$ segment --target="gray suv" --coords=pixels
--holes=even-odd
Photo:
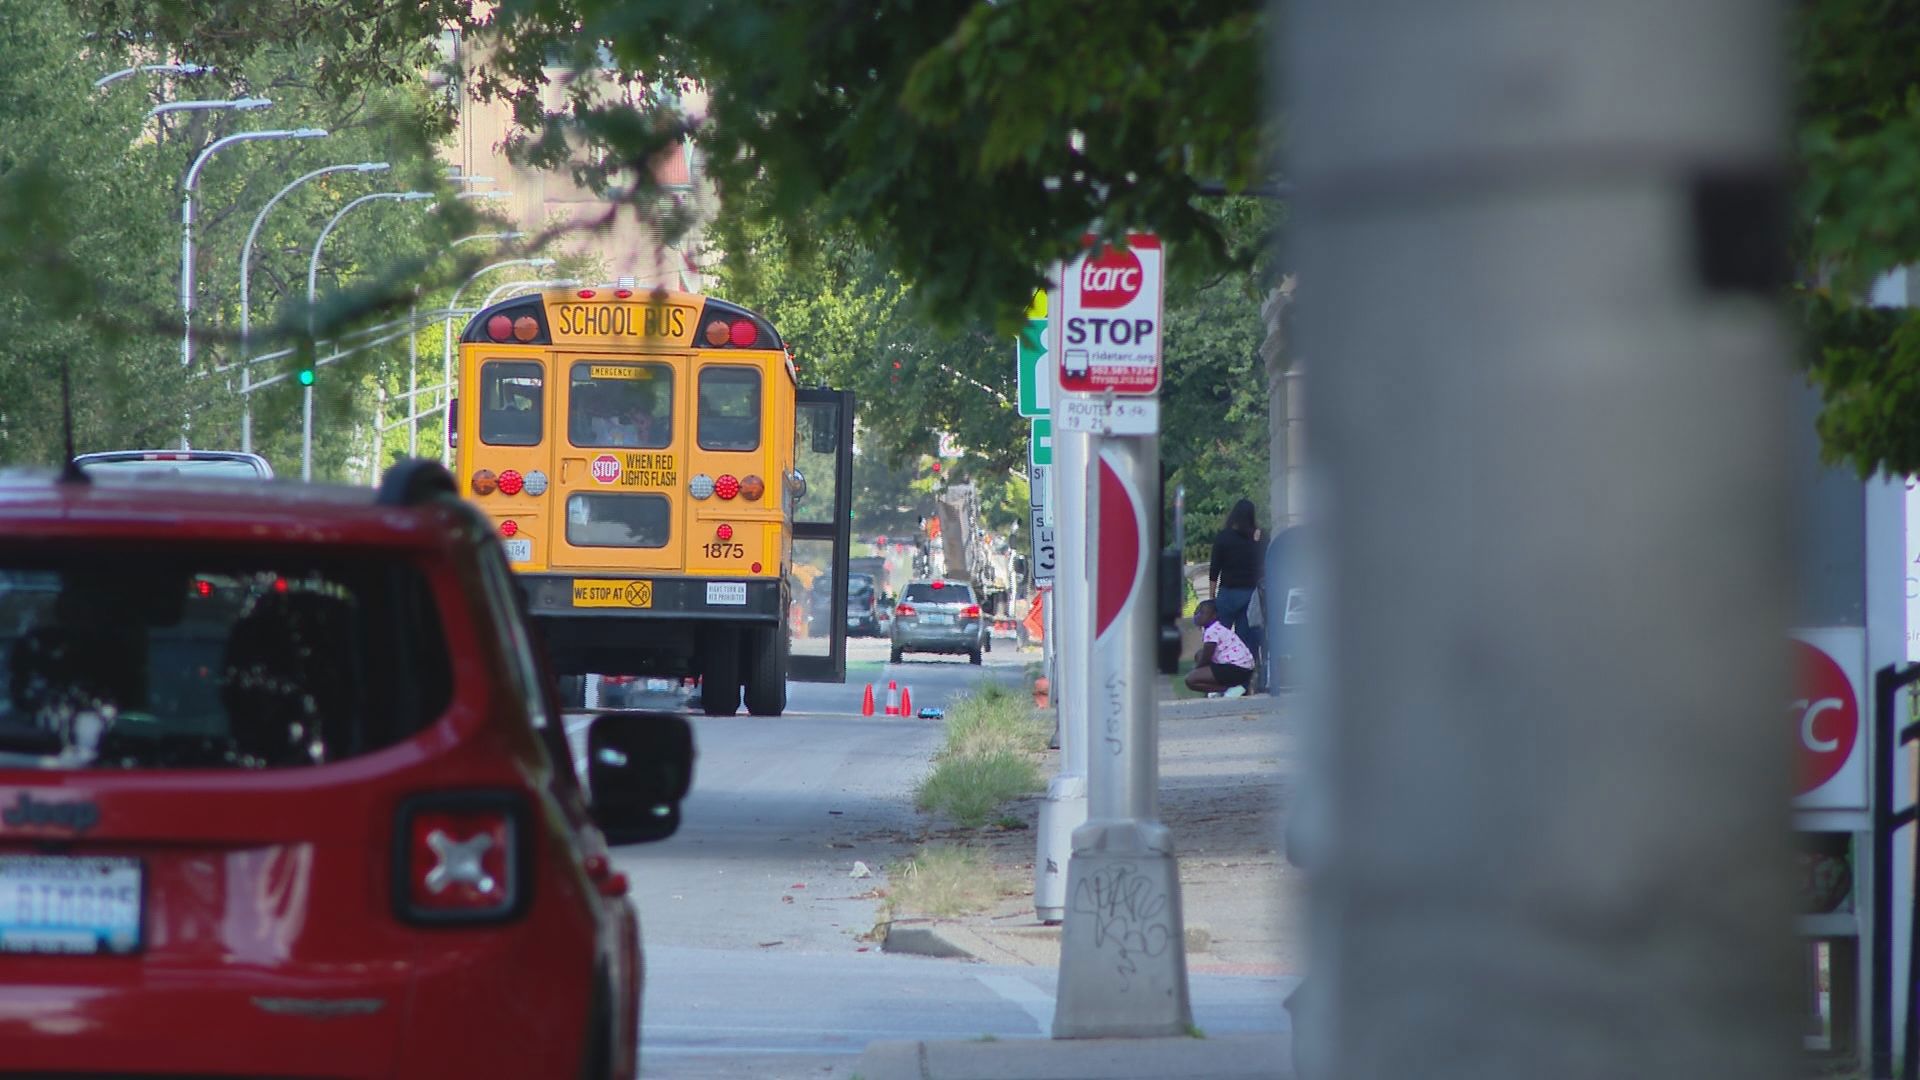
[[[972,664],[981,664],[983,651],[988,647],[989,624],[970,585],[952,581],[924,581],[909,583],[894,609],[891,630],[891,662],[899,663],[906,652],[966,654]]]

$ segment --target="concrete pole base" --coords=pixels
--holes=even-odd
[[[1057,1004],[1052,1033],[1054,1038],[1152,1037],[1190,1034],[1192,1026],[1178,870],[1165,827],[1157,822],[1122,821],[1092,823],[1078,830],[1068,871],[1068,915],[1063,928]]]
[[[1086,822],[1088,813],[1086,777],[1081,775],[1058,775],[1051,781],[1044,801],[1040,806],[1037,825],[1034,896],[1036,917],[1044,923],[1058,923],[1064,920],[1067,894],[1067,873],[1074,831]]]

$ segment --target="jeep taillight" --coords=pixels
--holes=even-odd
[[[975,618],[981,616],[981,609],[979,605],[975,604],[968,604],[961,611],[961,616],[967,618]]]
[[[417,797],[403,805],[398,821],[395,898],[399,914],[408,921],[427,923],[489,922],[510,919],[523,911],[528,899],[530,856],[524,802],[509,793],[452,793]]]
[[[916,614],[915,610],[911,605],[904,603],[899,603],[894,610],[894,614],[898,616],[911,616]]]

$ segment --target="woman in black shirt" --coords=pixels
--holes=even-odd
[[[1262,544],[1256,539],[1255,506],[1250,500],[1242,499],[1235,504],[1226,517],[1225,526],[1217,535],[1213,545],[1209,569],[1210,594],[1215,601],[1218,618],[1250,645],[1253,641],[1248,620],[1249,608],[1256,589],[1260,585],[1262,562]]]

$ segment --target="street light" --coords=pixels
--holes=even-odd
[[[188,75],[212,74],[216,69],[212,67],[191,63],[169,63],[134,66],[122,69],[98,78],[93,85],[95,89],[101,89],[112,83],[138,73],[162,73]]]
[[[271,99],[254,97],[222,100],[218,99],[166,102],[156,106],[147,113],[148,118],[179,111],[204,111],[229,109],[237,111],[256,111],[272,107]]]
[[[310,348],[315,333],[317,277],[319,259],[326,239],[344,216],[358,206],[377,200],[392,200],[406,202],[434,199],[433,193],[419,191],[402,192],[379,192],[361,196],[349,202],[336,212],[323,228],[315,243],[310,261],[308,281],[307,341]],[[313,376],[302,370],[300,379],[303,389],[302,479],[305,483],[311,480],[312,448]]]
[[[194,291],[194,267],[192,255],[193,196],[200,172],[215,153],[227,146],[243,142],[324,137],[327,133],[324,129],[302,128],[234,133],[216,140],[203,149],[195,159],[184,177],[182,198],[181,289],[180,295],[183,330],[181,354],[183,373],[191,366],[193,352],[191,321]],[[188,449],[191,412],[182,421],[181,448]]]
[[[510,241],[524,238],[526,233],[517,231],[506,231],[504,232],[495,232],[479,233],[460,238],[449,244],[449,248],[453,248],[469,242],[485,240]]]
[[[477,310],[483,310],[492,306],[504,293],[516,289],[533,289],[570,288],[584,284],[582,279],[568,278],[558,279],[510,282],[497,287],[478,305]]]
[[[242,420],[241,450],[251,452],[250,339],[250,260],[252,247],[269,211],[297,187],[320,176],[347,171],[362,173],[380,172],[391,168],[387,162],[363,162],[330,166],[313,170],[288,183],[266,202],[256,216],[243,245],[240,264],[240,333]]]
[[[549,267],[556,263],[553,258],[535,257],[501,261],[482,268],[456,287],[447,307],[443,327],[443,383],[448,389],[450,410],[453,379],[453,334],[452,321],[458,308],[459,297],[466,287],[481,277],[496,270],[514,266]],[[446,445],[443,449],[443,461],[451,467],[451,447]]]
[[[191,319],[194,289],[194,269],[192,254],[193,194],[201,171],[213,155],[224,147],[242,142],[325,137],[325,129],[303,128],[234,133],[216,140],[201,151],[188,170],[183,181],[181,267],[181,302],[183,326],[182,355],[182,369],[190,366],[192,359]]]

